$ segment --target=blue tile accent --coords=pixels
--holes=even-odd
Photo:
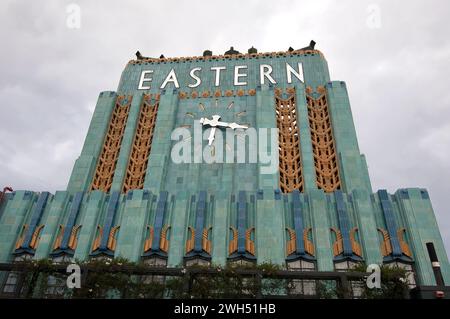
[[[294,222],[294,230],[296,234],[296,251],[290,255],[286,259],[289,261],[300,259],[310,260],[315,260],[314,256],[309,255],[305,250],[304,245],[303,233],[304,229],[303,212],[302,198],[303,194],[300,194],[299,190],[294,190],[292,193],[292,206]]]
[[[397,229],[398,229],[393,211],[393,208],[386,190],[380,190],[377,192],[381,203],[381,207],[383,212],[387,228],[390,237],[392,248],[392,257],[397,258],[402,257],[402,253],[397,235]]]
[[[303,236],[303,232],[304,226],[302,214],[302,205],[300,199],[300,194],[299,190],[294,190],[292,193],[292,199],[294,218],[294,227],[296,234],[296,253],[300,255],[304,255],[305,253]]]
[[[247,209],[246,196],[246,192],[244,191],[239,191],[238,198],[237,208],[238,216],[238,248],[237,250],[238,254],[244,254],[245,252],[245,243],[246,237],[245,239],[246,225],[246,213]]]
[[[30,246],[33,234],[36,228],[39,224],[43,215],[48,198],[50,194],[49,192],[42,192],[39,196],[36,204],[33,210],[31,218],[28,229],[26,233],[24,241],[22,245],[16,252],[17,253],[27,252],[30,253],[34,253],[34,250],[30,248]]]
[[[335,197],[338,216],[340,230],[343,238],[343,257],[350,257],[353,255],[352,250],[349,234],[350,229],[349,220],[345,203],[343,199],[343,194],[341,190],[337,190],[335,193]]]
[[[206,191],[200,191],[199,198],[197,205],[196,216],[195,236],[194,251],[196,253],[201,253],[202,251],[202,243],[204,223],[206,210]]]
[[[107,252],[108,250],[107,245],[110,233],[111,230],[114,224],[114,221],[117,210],[117,206],[120,196],[120,192],[116,191],[115,191],[111,193],[107,209],[106,220],[103,229],[103,234],[100,245],[99,250],[101,252]]]
[[[68,249],[68,245],[73,227],[75,226],[77,218],[79,214],[82,201],[84,194],[84,192],[77,192],[75,195],[71,205],[69,216],[68,220],[65,227],[60,249],[62,250],[66,250]]]
[[[240,259],[240,258],[252,261],[256,259],[254,256],[246,252],[246,242],[247,220],[247,210],[248,208],[246,198],[246,191],[239,191],[238,196],[238,200],[236,204],[237,206],[237,220],[238,240],[238,244],[237,251],[228,258],[232,260],[235,259]]]
[[[155,217],[154,232],[154,236],[151,249],[153,251],[160,251],[160,247],[161,233],[163,226],[164,219],[166,208],[167,201],[168,197],[168,192],[166,191],[161,191],[160,194],[157,204]]]

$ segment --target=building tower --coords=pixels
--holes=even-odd
[[[224,264],[228,262],[264,263],[271,262],[295,269],[327,271],[347,269],[356,263],[396,264],[408,269],[419,285],[437,285],[427,247],[433,246],[446,285],[450,284],[450,267],[427,191],[420,188],[404,188],[390,195],[385,189],[373,192],[364,155],[360,153],[345,82],[330,80],[326,58],[311,44],[308,48],[261,54],[253,47],[245,55],[232,48],[223,55],[214,55],[208,50],[198,57],[160,58],[143,57],[140,53],[125,66],[117,91],[100,92],[82,151],[75,163],[67,189],[53,194],[46,192],[17,191],[7,194],[0,206],[0,262],[8,262],[22,258],[87,259],[100,256],[123,257],[130,260],[174,267],[194,263]]]

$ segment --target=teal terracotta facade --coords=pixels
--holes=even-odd
[[[317,49],[269,54],[257,54],[171,59],[147,59],[130,61],[123,71],[117,91],[100,93],[81,154],[76,161],[66,190],[42,198],[42,192],[18,191],[8,194],[0,205],[0,262],[10,262],[20,253],[31,253],[36,260],[66,253],[80,260],[103,254],[138,261],[150,255],[166,258],[168,267],[183,265],[189,256],[186,246],[189,239],[193,239],[192,255],[202,257],[214,264],[225,264],[231,257],[285,265],[290,259],[286,249],[290,238],[287,228],[296,232],[296,250],[291,257],[313,261],[319,271],[335,270],[335,262],[345,260],[363,261],[367,264],[400,261],[414,265],[417,284],[434,286],[435,280],[425,243],[433,243],[439,259],[445,284],[450,286],[450,266],[427,191],[420,188],[401,189],[392,194],[382,191],[373,192],[364,155],[360,153],[345,82],[331,80],[325,58]],[[303,187],[302,192],[281,193],[279,185],[279,173],[261,174],[262,163],[174,163],[170,152],[177,141],[171,140],[171,134],[177,127],[184,126],[195,136],[195,119],[220,114],[223,121],[245,123],[256,129],[277,127],[275,104],[276,90],[295,89],[295,107],[299,132]],[[309,87],[314,93],[320,87],[325,89],[336,152],[340,181],[339,190],[327,193],[317,187],[315,167],[306,96]],[[122,192],[139,117],[140,108],[145,94],[159,94],[158,110],[143,188]],[[117,96],[131,95],[132,99],[109,192],[90,189],[116,102]],[[292,75],[291,83],[287,82],[286,63],[295,70],[300,62],[303,69],[303,81]],[[261,85],[260,68],[262,64],[272,66],[273,84],[267,79]],[[152,70],[149,89],[138,90],[142,72]],[[241,72],[247,74],[241,78],[245,85],[234,86],[235,66],[246,66]],[[379,228],[389,234],[391,253],[385,256],[380,248],[385,240]],[[190,150],[192,159],[205,150],[208,142],[205,137],[201,146],[193,144]],[[342,253],[337,255],[333,247],[337,238],[331,227],[342,233]],[[196,81],[189,75],[193,68],[202,68],[197,73],[203,82],[195,88],[188,87]],[[176,75],[179,88],[172,82],[160,88],[172,68]],[[69,248],[70,234],[65,232],[81,225],[75,236],[76,244]],[[220,86],[215,85],[216,78],[210,67],[226,67],[221,71]],[[305,240],[312,243],[315,251],[311,255],[304,251]],[[229,251],[234,238],[233,229],[237,230],[236,251]],[[145,251],[146,242],[151,236],[153,245]],[[38,236],[37,246],[31,245],[34,233]],[[278,150],[269,144],[265,146],[269,153]],[[360,255],[354,254],[355,243],[361,248]],[[404,255],[404,244],[410,249],[410,257]],[[208,252],[203,245],[207,240],[211,246]],[[113,244],[108,237],[115,228]],[[167,241],[167,252],[163,248],[162,238]],[[58,249],[55,244],[59,236],[62,241]],[[254,253],[249,253],[248,245],[253,245]],[[62,233],[60,225],[66,228]]]

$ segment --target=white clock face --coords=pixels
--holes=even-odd
[[[245,122],[247,110],[237,107],[234,101],[226,102],[215,99],[211,104],[207,103],[199,102],[195,110],[187,111],[185,114],[183,123],[179,127],[191,129],[194,125],[194,121],[198,121],[202,127],[203,131],[208,130],[208,145],[211,150],[211,155],[214,155],[216,145],[215,145],[217,130],[221,130],[223,135],[226,129],[231,129],[238,138],[244,139],[245,130],[250,127],[250,123]],[[229,150],[230,146],[225,142],[225,148]]]
[[[199,122],[205,127],[210,127],[211,129],[208,139],[208,145],[211,145],[215,138],[215,134],[216,130],[222,128],[235,130],[240,129],[248,129],[248,126],[244,125],[241,125],[234,122],[231,123],[227,122],[221,121],[221,116],[216,114],[212,116],[212,119],[205,118],[201,118]]]

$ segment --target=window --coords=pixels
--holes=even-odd
[[[251,266],[256,264],[256,262],[254,261],[250,261],[242,258],[238,258],[240,259],[237,259],[230,261],[230,265],[235,266]]]
[[[47,287],[44,293],[45,297],[48,298],[59,298],[63,297],[66,289],[66,278],[61,274],[57,274],[53,275],[49,275],[47,278]]]
[[[145,258],[143,262],[144,262],[144,264],[148,266],[159,267],[166,267],[167,265],[167,259],[158,257],[148,257],[150,258]]]
[[[288,286],[288,295],[297,295],[312,296],[316,295],[316,280],[304,279],[294,279],[289,281]],[[287,266],[288,270],[295,271],[312,271],[316,270],[314,262],[307,261],[303,260],[295,260],[297,261],[287,262]]]
[[[105,263],[108,262],[112,262],[112,258],[106,255],[97,255],[99,256],[91,257],[91,261],[104,261]]]
[[[5,283],[4,281],[3,287],[1,291],[5,294],[14,294],[18,288],[22,274],[21,272],[13,271],[8,273],[7,272]],[[30,260],[34,257],[30,254],[21,254],[23,255],[16,256],[13,261],[14,262],[20,262]],[[22,287],[22,292],[24,287]]]
[[[143,261],[144,265],[152,267],[166,267],[167,265],[167,259],[155,256],[147,258],[146,257]],[[165,282],[165,276],[157,275],[144,275],[146,276],[141,276],[141,281],[145,284],[155,283],[163,285]]]
[[[307,261],[303,260],[297,260],[295,261],[289,262],[287,263],[287,267],[290,271],[291,270],[312,271],[315,270],[315,266],[314,262]]]
[[[211,261],[200,258],[192,258],[194,259],[190,259],[186,260],[185,265],[188,267],[196,265],[203,266],[209,266]]]
[[[349,287],[351,291],[350,292],[354,299],[355,298],[360,298],[362,295],[364,291],[364,286],[365,282],[357,280],[351,280],[353,281],[349,281]],[[337,262],[335,264],[335,270],[338,272],[345,272],[354,269],[357,265],[358,267],[359,263],[349,260],[343,260],[345,261]]]
[[[71,263],[73,258],[72,256],[65,254],[62,255],[57,257],[52,258],[53,263]]]
[[[10,272],[7,277],[3,288],[3,292],[8,294],[12,294],[15,293],[17,284],[18,284],[19,279],[20,275],[18,272]]]
[[[346,260],[344,261],[335,263],[335,270],[339,272],[345,272],[354,268],[359,264],[350,260]]]

